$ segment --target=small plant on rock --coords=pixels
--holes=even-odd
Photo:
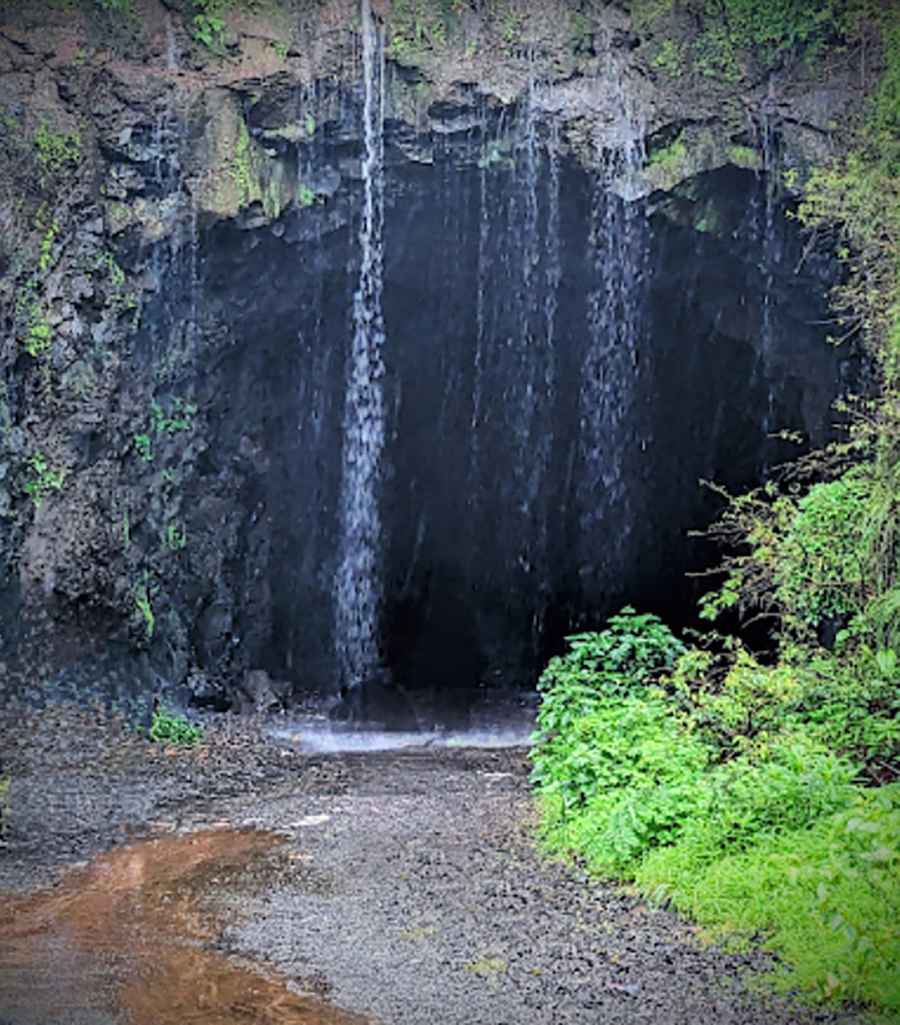
[[[203,736],[202,728],[191,723],[184,717],[170,711],[161,705],[157,705],[154,711],[149,733],[150,739],[157,742],[167,742],[173,744],[185,746],[192,746],[200,742]]]
[[[42,452],[35,452],[27,462],[31,473],[24,485],[24,491],[31,497],[36,509],[40,508],[45,498],[50,491],[59,491],[63,486],[66,474],[65,469],[53,469]]]

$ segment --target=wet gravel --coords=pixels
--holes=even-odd
[[[312,757],[266,739],[263,729],[223,718],[200,749],[176,752],[145,743],[112,718],[69,708],[6,715],[0,725],[0,762],[13,773],[12,814],[6,847],[0,853],[0,890],[24,890],[57,875],[61,868],[136,836],[215,824],[276,830],[286,841],[267,856],[212,881],[202,899],[227,922],[217,948],[277,968],[300,989],[325,994],[336,1006],[366,1014],[385,1025],[527,1025],[541,1023],[792,1025],[863,1022],[855,1013],[802,1008],[762,995],[745,978],[768,963],[761,955],[734,955],[703,947],[691,925],[618,889],[591,883],[574,868],[545,861],[534,848],[525,754],[520,750],[435,749]]]

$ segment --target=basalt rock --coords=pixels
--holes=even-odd
[[[821,342],[834,261],[783,217],[793,200],[778,184],[785,169],[800,172],[828,148],[832,124],[859,100],[849,72],[836,63],[827,86],[806,70],[729,85],[668,76],[654,63],[662,33],[691,31],[680,22],[648,31],[608,4],[576,29],[566,4],[523,3],[516,28],[468,10],[450,34],[425,44],[389,20],[385,81],[384,272],[386,442],[383,472],[382,655],[403,687],[526,686],[565,632],[594,622],[625,598],[680,616],[693,593],[680,574],[709,558],[684,536],[715,511],[696,486],[700,476],[743,487],[788,451],[766,435],[785,426],[821,442],[830,424],[829,405],[853,367]],[[225,60],[195,42],[185,4],[144,0],[132,29],[93,9],[62,11],[49,4],[6,5],[0,25],[0,291],[4,340],[0,346],[0,653],[6,690],[27,692],[44,679],[75,690],[93,681],[125,697],[178,687],[212,707],[273,708],[309,691],[337,693],[333,589],[340,535],[339,496],[348,342],[360,256],[357,243],[365,180],[356,4],[337,0],[272,15],[233,14]]]

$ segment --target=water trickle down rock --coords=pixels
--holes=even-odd
[[[759,174],[763,196],[763,217],[761,227],[761,239],[763,286],[760,335],[756,372],[766,391],[766,403],[762,425],[765,440],[777,427],[775,420],[775,387],[773,361],[773,308],[775,275],[780,258],[779,246],[775,225],[778,183],[778,162],[772,118],[768,107],[764,106],[761,113],[759,131],[762,154],[762,164]],[[762,478],[768,477],[769,467],[767,457],[762,466]],[[767,442],[764,448],[770,449]]]
[[[369,0],[361,0],[361,23],[363,47],[364,105],[363,207],[360,234],[361,261],[357,291],[354,296],[352,341],[347,363],[340,500],[340,535],[335,592],[335,639],[338,671],[345,684],[366,677],[380,663],[380,617],[383,600],[382,562],[383,544],[380,503],[383,453],[385,445],[384,356],[385,331],[382,304],[383,280],[383,236],[384,152],[383,119],[384,41],[374,21]]]
[[[628,103],[624,89],[618,98],[617,120],[627,125],[625,136],[617,148],[603,150],[593,184],[589,262],[593,267],[596,286],[588,298],[588,339],[581,378],[580,403],[581,438],[580,469],[576,484],[579,512],[579,561],[584,584],[615,585],[629,561],[629,541],[639,500],[633,480],[627,487],[625,465],[635,441],[628,435],[639,367],[649,354],[641,344],[645,303],[645,267],[649,243],[647,220],[640,200],[626,201],[615,193],[628,195],[627,180],[641,169],[645,161],[644,128]],[[598,550],[597,538],[605,538],[602,550]]]

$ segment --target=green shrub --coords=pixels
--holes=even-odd
[[[531,753],[533,769],[531,778],[544,796],[559,796],[563,812],[584,808],[590,803],[621,791],[677,781],[701,771],[709,759],[706,748],[687,737],[660,696],[591,696],[579,709],[546,699],[541,708],[539,724],[544,729]]]
[[[717,656],[709,650],[689,649],[679,659],[666,685],[696,732],[726,758],[752,751],[782,733],[800,734],[861,766],[865,774],[876,782],[900,764],[900,669],[893,650],[874,652],[866,646],[837,655],[823,650],[813,654],[806,648],[785,649],[776,665],[764,666],[741,646]]]
[[[657,52],[652,61],[654,67],[673,77],[679,77],[684,70],[684,57],[681,45],[672,39],[664,39],[660,44]]]
[[[706,0],[697,4],[703,17],[703,29],[695,45],[696,64],[701,73],[735,81],[742,76],[745,57],[751,56],[765,66],[773,66],[783,59],[816,52],[822,43],[841,28],[843,5],[836,0]]]
[[[560,850],[577,849],[587,854],[595,869],[608,873],[622,870],[644,850],[669,840],[678,830],[695,782],[709,761],[710,748],[686,734],[680,723],[670,714],[663,693],[650,684],[653,678],[672,664],[685,647],[657,617],[625,608],[599,633],[582,633],[569,638],[570,652],[551,660],[539,683],[543,693],[531,755],[533,766],[532,779],[542,799],[547,846]]]
[[[610,617],[604,631],[580,633],[566,638],[570,651],[564,656],[551,659],[539,683],[540,689],[549,693],[559,686],[564,687],[576,681],[595,689],[633,689],[653,675],[671,667],[684,649],[683,643],[653,614],[638,614],[631,606],[626,606],[617,614]]]
[[[184,717],[171,712],[160,705],[155,708],[149,734],[151,740],[186,746],[191,746],[199,742],[203,736],[202,728],[191,723]]]
[[[719,766],[700,782],[695,806],[697,811],[684,825],[679,843],[683,848],[691,850],[697,864],[704,864],[732,851],[747,849],[764,836],[775,835],[806,827],[823,816],[847,806],[853,798],[856,767],[802,734],[792,736],[788,734],[769,741],[754,752]]]
[[[869,495],[869,482],[860,470],[853,470],[836,480],[815,485],[795,504],[787,530],[772,552],[777,599],[789,615],[808,625],[814,625],[831,616],[843,616],[860,610],[864,601],[862,592],[867,559],[864,544],[865,516]]]
[[[600,787],[624,785],[603,772],[616,772],[616,717],[632,715],[636,731],[641,731],[640,717],[649,716],[648,730],[659,719],[660,699],[640,694],[648,680],[673,664],[685,647],[657,617],[647,614],[639,615],[629,606],[608,620],[606,629],[598,633],[581,633],[567,638],[570,650],[566,655],[552,658],[538,682],[542,695],[531,755],[534,766],[532,780],[548,793],[559,792],[566,807],[584,805]],[[593,746],[608,742],[611,747],[592,755]]]
[[[720,933],[764,938],[766,945],[791,966],[790,972],[779,971],[775,978],[778,987],[822,999],[844,998],[896,1012],[900,1011],[900,928],[900,884],[900,786],[894,785],[871,791],[857,791],[851,806],[795,831],[767,833],[753,846],[735,850],[718,859],[698,857],[698,848],[687,838],[674,846],[652,852],[636,870],[637,883],[644,892],[669,900],[676,908]]]

